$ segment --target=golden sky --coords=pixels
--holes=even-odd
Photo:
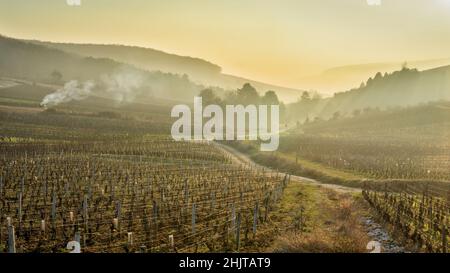
[[[202,58],[220,65],[224,72],[266,82],[300,88],[302,77],[317,74],[330,67],[353,64],[443,58],[450,58],[450,0],[382,0],[381,6],[369,6],[365,0],[151,0],[82,0],[81,7],[68,6],[65,0],[0,0],[0,34],[20,38],[87,43],[108,43],[134,45],[158,49],[177,54]]]

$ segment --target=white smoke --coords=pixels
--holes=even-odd
[[[138,73],[126,72],[123,72],[110,75],[103,75],[95,83],[93,80],[82,82],[76,80],[72,80],[66,83],[63,88],[59,89],[55,92],[45,96],[40,105],[46,108],[49,107],[72,101],[77,101],[85,99],[93,95],[105,96],[114,100],[120,103],[128,103],[134,101],[138,93],[138,92],[144,81],[142,75]]]
[[[93,89],[95,85],[93,81],[87,81],[83,83],[80,83],[76,80],[72,80],[64,84],[63,88],[59,89],[55,92],[48,95],[44,97],[43,101],[41,102],[41,106],[47,107],[51,106],[55,106],[61,103],[68,102],[74,100],[81,100],[86,98],[91,95]]]
[[[142,75],[135,73],[118,73],[111,75],[103,75],[101,78],[102,83],[105,87],[106,96],[107,95],[119,103],[128,102],[126,103],[133,102],[138,94],[139,89],[143,83],[143,79]]]

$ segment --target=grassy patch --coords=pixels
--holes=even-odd
[[[352,187],[361,187],[362,183],[361,181],[365,179],[363,176],[349,172],[340,170],[325,166],[322,164],[313,162],[300,158],[296,159],[295,155],[279,152],[268,153],[264,152],[260,152],[255,143],[235,142],[226,143],[239,151],[251,156],[249,157],[257,163],[277,170],[295,175],[316,179],[324,183],[337,184]]]
[[[366,178],[363,176],[346,171],[340,170],[326,166],[322,164],[314,162],[304,159],[300,158],[296,158],[295,154],[290,154],[277,152],[276,155],[282,158],[284,158],[293,162],[297,162],[297,163],[305,168],[309,169],[320,170],[324,175],[334,177],[338,177],[345,180],[361,180]]]
[[[243,242],[241,252],[277,252],[312,253],[317,252],[322,253],[351,252],[366,252],[366,244],[370,240],[360,219],[368,214],[368,208],[360,194],[341,193],[316,185],[292,181],[288,184],[280,201],[272,210],[267,222],[258,227],[258,231],[255,238],[248,242]]]
[[[279,224],[285,227],[278,237],[275,239],[273,244],[267,251],[279,252],[316,253],[357,252],[366,252],[365,246],[369,240],[364,227],[360,220],[367,212],[366,208],[359,196],[355,196],[347,193],[341,193],[315,185],[303,185],[300,183],[296,183],[293,187],[287,190],[280,205],[280,210],[276,213],[284,215],[289,211],[288,216],[283,217],[279,216],[278,219],[282,220]],[[301,220],[301,225],[298,225],[299,216]]]

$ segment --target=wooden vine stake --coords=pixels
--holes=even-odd
[[[79,244],[81,241],[81,237],[80,232],[76,232],[74,237],[74,241],[78,242]]]
[[[241,213],[238,213],[237,217],[236,236],[236,248],[239,253],[240,245],[240,234],[241,218]]]
[[[55,225],[56,217],[56,194],[54,191],[53,195],[52,200],[51,212],[52,224]]]
[[[113,218],[113,225],[114,229],[118,231],[119,229],[119,222],[118,218]]]
[[[45,220],[41,220],[41,230],[42,234],[45,234],[46,224],[45,225]]]
[[[233,202],[232,207],[232,213],[231,218],[232,224],[231,228],[233,231],[236,227],[236,216],[235,205]]]
[[[255,205],[253,219],[253,234],[255,237],[257,229],[258,217],[259,204],[257,202]]]
[[[130,248],[133,244],[133,232],[128,232],[127,235],[127,243]]]
[[[192,233],[195,234],[196,230],[196,207],[195,202],[192,206],[192,212],[191,221],[191,225]]]
[[[174,242],[174,235],[169,235],[169,244],[172,251],[175,251]]]
[[[447,228],[444,224],[442,227],[442,253],[447,253]]]
[[[88,202],[87,198],[88,198],[85,194],[83,204],[83,212],[84,222],[85,230],[87,233],[88,227]]]
[[[22,221],[22,201],[23,195],[22,197],[22,192],[19,193],[18,202],[19,202],[18,206],[18,210],[19,226],[19,230],[20,232],[20,228]]]
[[[10,225],[9,227],[8,225],[8,253],[16,253],[16,248],[15,231],[14,226]]]

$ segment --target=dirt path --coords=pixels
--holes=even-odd
[[[231,156],[233,161],[238,164],[255,168],[268,171],[274,170],[256,163],[247,155],[229,146],[220,143],[214,142],[215,145],[226,152]],[[310,178],[295,175],[291,175],[291,181],[295,181],[299,182],[312,184],[319,185],[322,187],[331,189],[335,190],[339,192],[356,193],[361,193],[362,189],[343,186],[339,185],[331,184],[326,184]],[[287,173],[281,172],[279,173],[284,175]]]
[[[382,225],[377,222],[376,218],[371,215],[366,215],[365,217],[361,217],[361,223],[365,228],[368,237],[372,240],[380,243],[381,248],[381,252],[388,253],[392,253],[405,252],[405,249],[396,242],[392,238]],[[218,148],[230,155],[231,159],[233,163],[248,167],[250,168],[263,170],[269,173],[274,170],[256,163],[247,155],[229,146],[217,142],[213,142]],[[310,178],[300,176],[290,175],[291,181],[295,181],[306,186],[315,186],[334,191],[340,194],[350,194],[361,193],[363,189],[331,184],[326,184]],[[287,173],[281,172],[279,173],[284,175]],[[368,252],[370,252],[369,248]]]

